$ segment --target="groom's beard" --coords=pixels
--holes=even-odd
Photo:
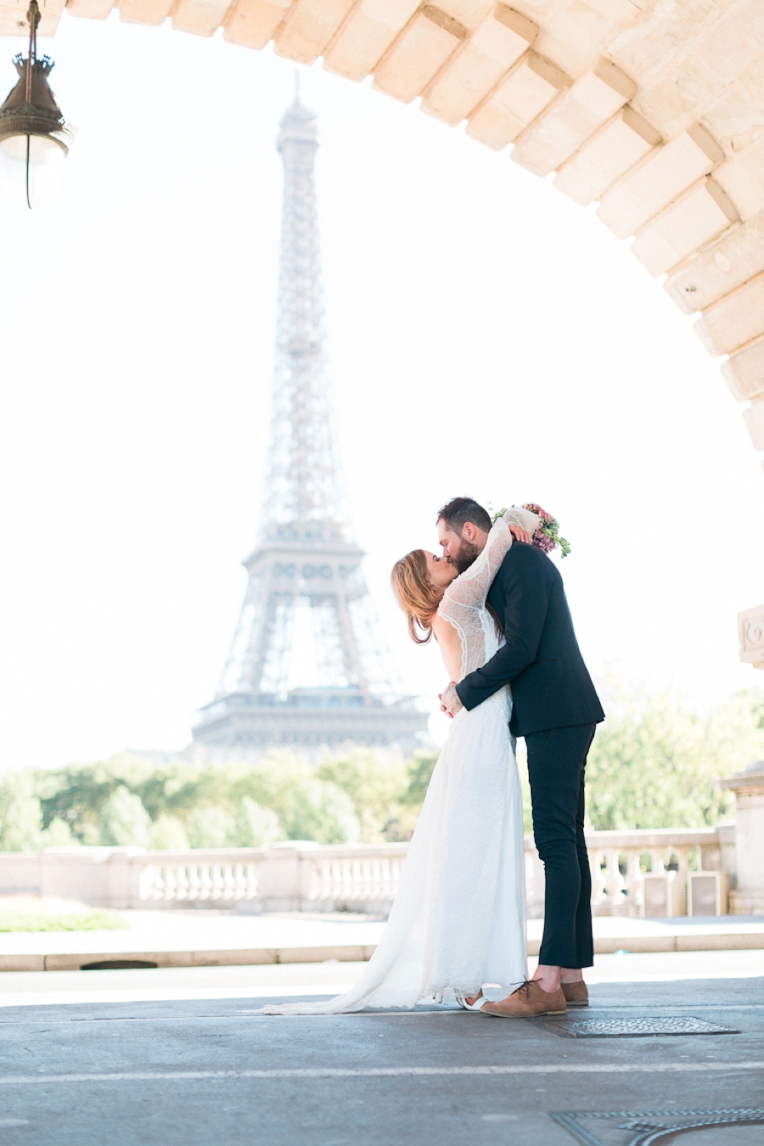
[[[458,552],[455,557],[451,559],[451,563],[455,566],[460,574],[466,571],[474,562],[479,555],[481,550],[478,546],[462,538]]]

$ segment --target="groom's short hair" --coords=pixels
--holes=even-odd
[[[443,520],[448,528],[461,535],[464,524],[470,522],[485,532],[490,532],[491,526],[491,519],[486,509],[473,499],[468,497],[458,497],[451,500],[440,509],[437,516],[436,523]]]

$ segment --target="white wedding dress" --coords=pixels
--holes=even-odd
[[[356,985],[333,1000],[265,1006],[265,1015],[336,1014],[371,1008],[413,1008],[417,1003],[440,1002],[444,995],[474,995],[486,984],[502,986],[501,998],[527,978],[522,798],[509,727],[511,696],[506,687],[471,711],[462,709],[451,723],[448,738],[435,767],[404,866],[399,889],[380,943]],[[485,548],[473,565],[447,588],[438,613],[458,631],[461,644],[461,677],[483,665],[500,646],[495,625],[485,606],[487,592],[512,541],[507,519],[529,528],[528,514],[514,509],[492,527]]]

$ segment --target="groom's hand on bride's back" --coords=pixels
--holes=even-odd
[[[442,694],[438,697],[441,702],[440,710],[452,718],[458,713],[463,706],[456,691],[456,682],[451,681]]]

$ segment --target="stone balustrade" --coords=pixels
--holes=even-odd
[[[190,851],[145,853],[143,857],[130,857],[130,866],[136,873],[131,883],[137,885],[139,905],[155,905],[164,907],[168,905],[223,907],[256,900],[258,893],[258,870],[264,853],[251,849],[195,849]]]
[[[687,913],[687,891],[692,872],[719,872],[725,877],[724,884],[736,874],[735,825],[721,825],[714,828],[641,830],[587,833],[592,879],[592,906],[595,914],[620,915],[681,915]]]
[[[385,914],[393,903],[407,851],[407,844],[321,846],[309,841],[290,841],[264,849],[197,849],[177,852],[153,851],[133,847],[48,849],[33,855],[10,853],[0,854],[0,894],[27,894],[78,899],[94,906],[141,909],[157,907],[235,908],[254,911],[353,911]],[[687,889],[694,872],[720,873],[724,889],[719,910],[726,911],[726,887],[736,876],[735,825],[712,828],[588,833],[595,914],[622,915],[674,915],[687,913]],[[531,836],[525,839],[525,870],[529,917],[543,915],[544,873]],[[747,866],[748,893],[740,901],[740,909],[760,911]]]

